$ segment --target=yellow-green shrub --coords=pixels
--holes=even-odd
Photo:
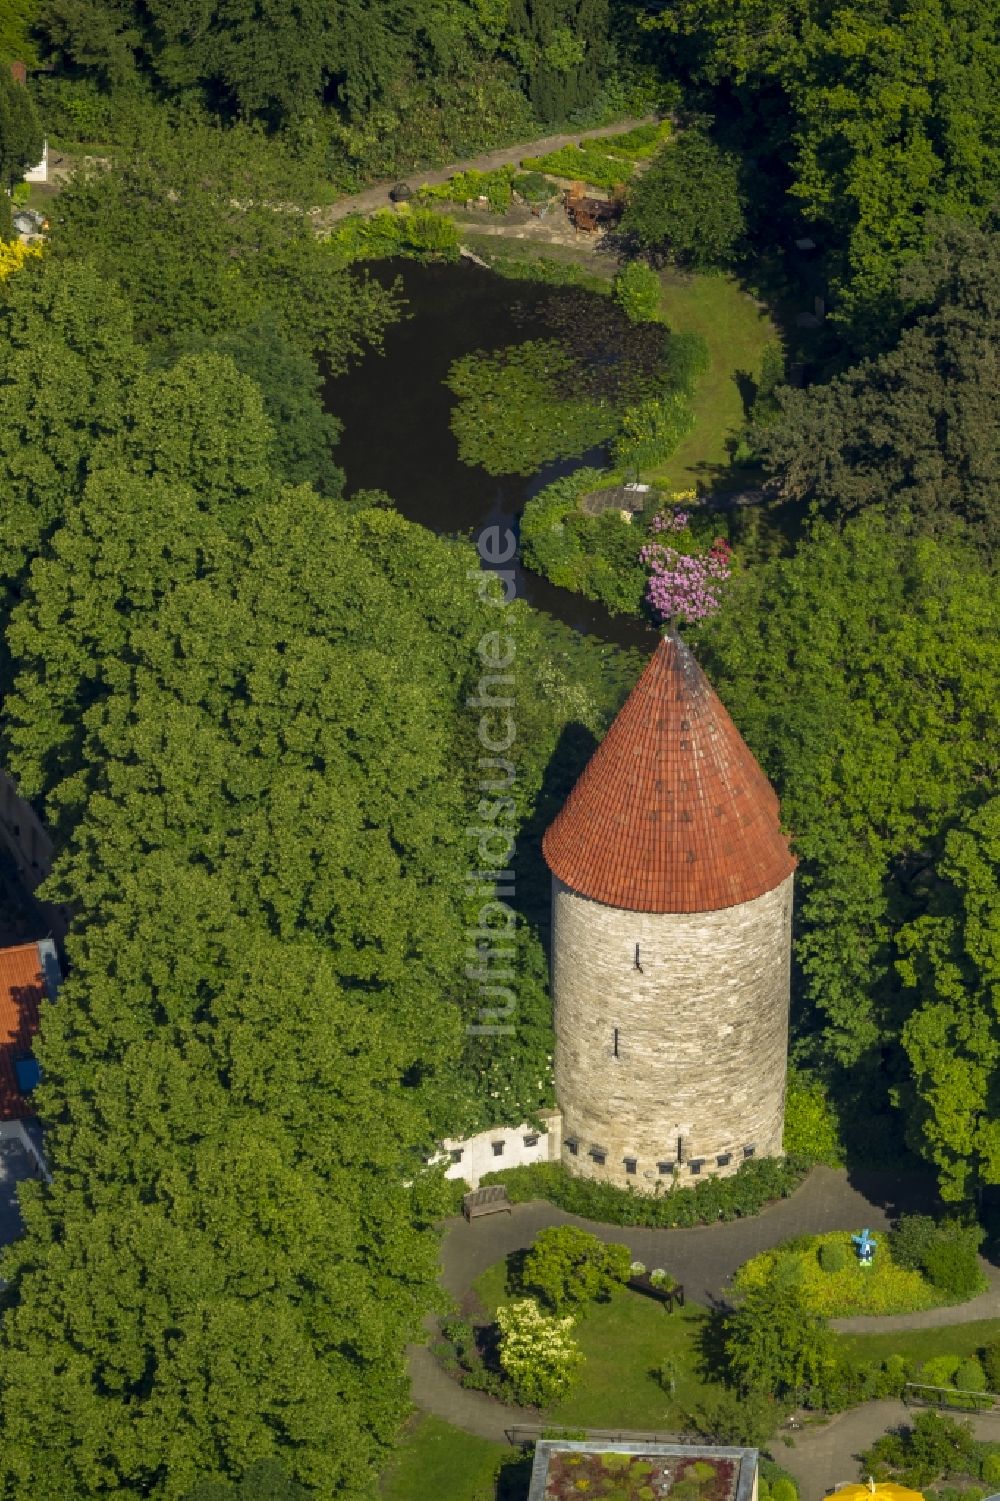
[[[764,1286],[774,1275],[778,1263],[794,1263],[806,1303],[812,1311],[830,1317],[872,1314],[897,1314],[933,1307],[947,1300],[920,1273],[897,1266],[893,1261],[884,1237],[879,1242],[871,1265],[864,1268],[858,1260],[849,1232],[832,1232],[821,1236],[803,1237],[790,1245],[763,1253],[744,1264],[735,1275],[735,1284],[741,1291]],[[846,1265],[840,1271],[823,1271],[818,1256],[820,1246],[839,1243],[847,1253]]]

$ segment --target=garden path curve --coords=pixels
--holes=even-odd
[[[889,1429],[912,1425],[914,1411],[897,1400],[889,1399],[866,1403],[834,1417],[823,1424],[805,1429],[795,1434],[793,1447],[786,1448],[779,1442],[771,1446],[775,1459],[794,1476],[799,1485],[802,1501],[815,1501],[839,1483],[858,1480],[858,1455]],[[1000,1412],[964,1415],[978,1439],[1000,1441]]]
[[[840,1229],[886,1231],[896,1215],[931,1208],[927,1186],[876,1173],[849,1180],[845,1172],[817,1166],[792,1197],[775,1202],[756,1217],[680,1230],[616,1226],[588,1221],[541,1200],[514,1206],[511,1215],[495,1215],[467,1223],[461,1217],[447,1221],[441,1254],[443,1287],[460,1301],[481,1273],[511,1252],[529,1246],[541,1228],[572,1223],[605,1239],[627,1242],[634,1257],[651,1266],[661,1264],[684,1284],[688,1297],[713,1307],[727,1304],[732,1275],[745,1260],[796,1235]],[[794,1446],[779,1457],[802,1485],[803,1501],[811,1501],[842,1480],[856,1477],[856,1454],[889,1428],[907,1420],[908,1409],[899,1401],[871,1402],[795,1435]],[[425,1344],[409,1348],[412,1399],[416,1406],[472,1434],[498,1442],[505,1442],[509,1428],[525,1422],[525,1410],[507,1406],[485,1394],[464,1390],[443,1370]],[[966,1305],[886,1318],[872,1317],[834,1321],[833,1327],[847,1333],[930,1327],[1000,1316],[1000,1270],[988,1267],[990,1290]],[[1000,1413],[978,1414],[972,1420],[977,1436],[1000,1439]]]
[[[990,1285],[982,1294],[961,1304],[934,1308],[906,1314],[875,1316],[856,1316],[830,1320],[830,1327],[838,1333],[872,1334],[886,1332],[917,1330],[942,1327],[988,1319],[1000,1318],[1000,1268],[982,1261],[982,1268]]]
[[[568,1213],[543,1200],[515,1206],[511,1215],[495,1214],[467,1223],[459,1216],[447,1222],[441,1253],[443,1288],[460,1299],[482,1272],[514,1250],[529,1246],[542,1227],[571,1223],[590,1231],[603,1240],[626,1242],[635,1258],[651,1267],[663,1266],[684,1285],[688,1298],[714,1307],[727,1301],[731,1277],[743,1262],[791,1237],[840,1229],[886,1231],[891,1220],[901,1213],[931,1207],[928,1185],[876,1173],[849,1179],[845,1171],[817,1166],[791,1197],[774,1202],[759,1215],[711,1225],[664,1229],[596,1223]]]

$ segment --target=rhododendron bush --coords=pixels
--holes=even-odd
[[[696,623],[714,614],[720,606],[723,588],[731,573],[732,551],[727,541],[719,536],[706,554],[687,554],[659,541],[650,542],[641,549],[640,557],[650,570],[646,596],[648,604],[659,620],[675,620]],[[665,518],[664,525],[653,529],[659,533],[671,529],[671,521]],[[680,517],[681,513],[673,519],[674,528]]]

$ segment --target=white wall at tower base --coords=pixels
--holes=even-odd
[[[447,1138],[442,1143],[442,1154],[433,1160],[452,1159],[445,1175],[449,1179],[464,1179],[474,1190],[485,1174],[509,1168],[537,1163],[558,1161],[560,1157],[562,1116],[558,1110],[543,1110],[539,1112],[542,1130],[525,1121],[519,1125],[494,1127],[466,1138]]]
[[[48,179],[48,144],[46,139],[43,143],[43,151],[41,159],[36,165],[30,168],[25,172],[23,180],[28,183],[46,183]]]
[[[605,906],[553,880],[552,980],[555,1012],[555,1085],[563,1120],[562,1161],[572,1173],[652,1192],[678,1181],[690,1185],[709,1173],[733,1173],[747,1155],[764,1156],[781,1153],[787,1052],[793,876],[772,891],[738,906],[697,914],[638,913]]]

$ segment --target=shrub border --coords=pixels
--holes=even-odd
[[[807,1158],[789,1156],[743,1162],[733,1176],[707,1178],[692,1188],[674,1185],[661,1195],[645,1195],[633,1189],[572,1177],[560,1163],[541,1163],[484,1174],[480,1184],[503,1183],[512,1202],[521,1203],[540,1198],[568,1211],[600,1223],[665,1228],[680,1228],[754,1216],[776,1200],[789,1197],[800,1186],[813,1164]]]

